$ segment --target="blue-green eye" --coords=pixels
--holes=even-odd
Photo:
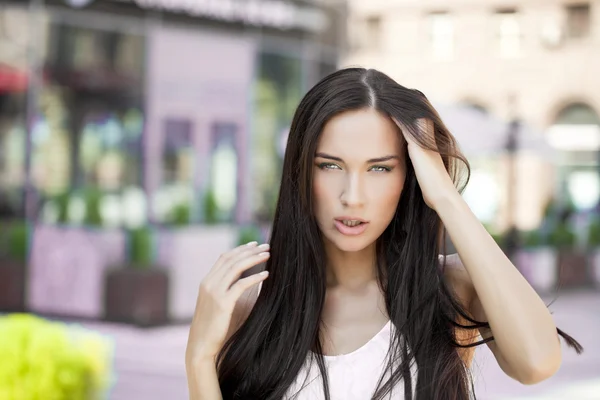
[[[392,170],[392,168],[387,166],[374,166],[370,169],[376,172],[388,172]]]
[[[341,169],[338,165],[331,163],[320,163],[318,166],[319,168],[324,170],[333,169]]]

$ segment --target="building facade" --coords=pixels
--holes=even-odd
[[[539,133],[553,150],[552,157],[520,156],[517,162],[517,223],[523,228],[530,228],[539,223],[544,205],[553,197],[568,198],[583,210],[597,204],[600,191],[598,176],[598,151],[600,147],[600,48],[600,1],[563,0],[535,1],[448,1],[376,0],[370,1],[350,0],[349,5],[349,50],[341,64],[369,66],[381,69],[405,86],[419,88],[430,98],[442,103],[468,105],[495,117],[507,120],[517,118]],[[497,210],[490,209],[488,214],[497,216],[493,221],[505,226],[508,211],[507,198],[499,198]],[[501,188],[508,184],[506,168],[497,168],[496,177]],[[506,163],[499,154],[498,164]]]
[[[272,0],[175,1],[159,0],[43,0],[30,2],[14,0],[0,6],[0,186],[3,212],[8,215],[22,214],[23,188],[30,187],[28,214],[49,221],[61,220],[60,206],[45,207],[49,200],[69,192],[72,198],[85,197],[88,190],[102,191],[105,225],[139,224],[145,219],[169,223],[212,220],[241,223],[270,216],[280,168],[282,143],[293,112],[303,93],[320,78],[337,67],[346,14],[342,5],[324,1],[313,3]],[[69,212],[71,220],[83,219],[82,204],[71,200]]]

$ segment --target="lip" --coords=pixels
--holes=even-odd
[[[361,234],[367,229],[369,222],[360,218],[354,217],[341,217],[335,219],[334,222],[336,229],[342,234],[348,236],[356,236]],[[363,223],[354,227],[350,227],[343,224],[342,220],[357,220]]]

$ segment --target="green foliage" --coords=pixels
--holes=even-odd
[[[54,196],[53,199],[58,211],[58,215],[57,222],[59,224],[67,224],[69,220],[69,215],[68,208],[69,210],[70,192],[64,192]]]
[[[239,232],[238,241],[238,246],[245,244],[249,242],[255,241],[260,243],[263,239],[262,240],[262,235],[259,228],[253,225],[249,225],[241,228]]]
[[[153,232],[148,226],[135,229],[128,231],[129,255],[130,263],[135,268],[144,269],[151,266],[153,259]]]
[[[7,241],[7,252],[10,259],[21,262],[26,262],[28,251],[28,227],[25,221],[21,221],[19,222],[11,223],[8,228]]]
[[[219,223],[219,211],[218,204],[214,195],[214,191],[210,190],[207,190],[204,195],[203,207],[204,215],[204,223],[210,225]]]
[[[565,223],[558,223],[555,228],[549,235],[550,244],[559,249],[568,248],[574,247],[576,240],[576,235],[570,227]]]
[[[592,248],[599,247],[600,247],[600,220],[596,219],[591,222],[588,228],[588,237],[587,239],[588,247]]]
[[[543,246],[546,244],[543,236],[540,230],[536,230],[526,231],[521,233],[522,246],[525,248],[535,248]]]
[[[107,391],[112,382],[111,362],[114,348],[111,342],[97,333],[83,328],[50,321],[28,314],[13,314],[0,317],[0,373],[0,398],[4,400],[37,400],[41,399],[64,400],[99,400],[107,397]]]
[[[185,226],[191,224],[191,209],[190,205],[181,203],[175,206],[171,211],[168,216],[167,221],[170,225],[181,226]]]
[[[90,188],[84,191],[85,209],[85,214],[84,225],[92,227],[101,227],[103,224],[103,219],[101,214],[100,205],[102,197],[102,192],[97,188]]]

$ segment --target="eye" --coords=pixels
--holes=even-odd
[[[372,166],[370,170],[377,172],[388,172],[392,170],[392,168],[387,166]]]
[[[318,166],[320,169],[327,170],[337,169],[341,169],[338,165],[331,163],[320,163]]]

